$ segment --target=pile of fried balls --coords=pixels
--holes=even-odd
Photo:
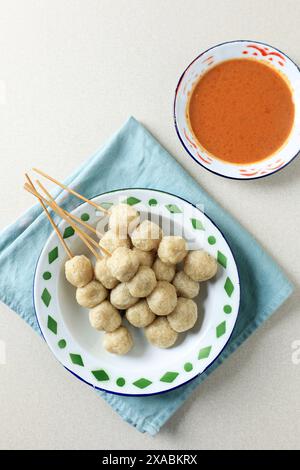
[[[130,324],[137,328],[144,328],[145,337],[153,345],[159,348],[168,348],[174,345],[180,333],[193,328],[197,320],[197,305],[193,299],[199,294],[200,282],[206,281],[216,275],[217,263],[214,257],[202,250],[188,251],[186,242],[181,236],[165,236],[159,226],[151,221],[145,220],[140,223],[140,215],[132,206],[122,203],[112,207],[109,219],[109,228],[99,241],[100,249],[105,248],[112,256],[103,255],[101,259],[96,261],[95,268],[85,255],[77,255],[65,263],[65,273],[67,280],[76,288],[76,299],[79,305],[89,309],[89,319],[92,327],[104,332],[104,348],[111,353],[121,355],[127,354],[133,346],[133,339],[131,333],[122,323],[122,312]],[[183,267],[178,270],[179,262]]]

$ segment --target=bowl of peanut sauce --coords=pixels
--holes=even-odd
[[[284,167],[298,155],[300,148],[300,73],[298,66],[286,54],[271,46],[257,41],[237,40],[215,46],[200,54],[185,70],[179,80],[176,90],[174,104],[174,118],[177,134],[182,144],[188,153],[198,164],[216,174],[235,179],[253,179],[271,175]]]

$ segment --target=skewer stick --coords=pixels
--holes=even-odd
[[[82,235],[83,232],[79,231],[77,227],[69,221],[68,222],[73,228],[77,233],[79,237],[92,253],[97,259],[100,259],[100,256],[89,242],[84,235]],[[62,215],[57,209],[51,202],[44,198],[44,199],[52,210],[63,218]],[[25,189],[33,194],[33,195],[38,198],[42,196],[38,193],[39,192],[34,191],[27,186],[29,185],[24,185]]]
[[[45,188],[39,180],[36,181],[39,186],[44,192],[49,199],[50,199],[52,203],[56,208],[58,210],[63,213],[64,213],[64,220],[70,222],[70,216],[65,214],[63,209],[58,206],[58,205],[46,188]],[[81,229],[74,224],[73,223],[73,228],[78,231],[76,232],[81,232],[83,236],[85,236],[89,242],[93,244],[98,250],[99,248],[99,244],[89,235],[81,230]],[[102,250],[104,251],[108,254],[111,255],[109,254],[111,253],[106,250]]]
[[[61,209],[65,214],[91,231],[97,235],[100,235],[99,234],[95,228],[78,217],[62,208]],[[47,203],[47,201],[44,196],[43,197],[40,193],[40,199],[45,202]],[[25,175],[28,180],[29,182],[29,176],[27,175]],[[37,191],[33,184],[32,183],[32,187]],[[30,179],[31,183],[33,182]],[[101,234],[100,234],[101,237],[103,235]]]
[[[68,221],[67,218],[70,218],[81,222],[81,219],[80,219],[72,214],[67,212],[67,211],[60,207],[58,205],[54,200],[48,191],[47,193],[51,199],[52,204],[55,205],[56,209],[58,208],[59,212],[52,207],[53,206],[50,206],[54,212],[58,213],[64,220]],[[33,194],[37,197],[41,198],[46,204],[50,205],[49,201],[35,189],[36,193],[32,191],[26,183],[25,185],[25,189],[27,189]],[[90,242],[94,244],[98,249],[99,247],[98,243],[87,234],[84,232],[82,232],[86,237],[90,239]],[[87,224],[88,228],[92,228],[92,227]],[[64,213],[65,217],[62,216],[61,213]],[[79,228],[76,229],[80,230]]]
[[[36,168],[32,168],[32,170],[41,175],[47,179],[53,182],[59,186],[63,189],[74,195],[84,201],[93,206],[100,211],[105,213],[107,214],[111,214],[108,210],[101,206],[97,204],[93,201],[86,198],[74,190],[70,188],[65,185],[44,172]]]
[[[55,202],[49,201],[48,200],[44,198],[49,207],[63,219],[67,221],[74,230],[75,230],[79,237],[94,255],[96,258],[100,260],[101,258],[100,254],[96,251],[86,237],[90,237],[88,235],[83,232],[73,223],[69,217],[65,215],[63,211]],[[30,192],[34,195],[39,199],[42,197],[37,191],[32,189],[29,185],[25,184],[25,189]],[[96,243],[93,239],[92,240]],[[98,243],[97,246],[98,248]]]
[[[67,215],[71,218],[85,227],[97,235],[99,234],[95,228],[89,224],[85,222],[80,218],[71,213],[68,212],[64,209],[62,209],[66,215]],[[102,235],[101,233],[100,235]]]
[[[73,255],[62,236],[57,226],[50,215],[42,199],[38,198],[39,201],[49,221],[56,233],[68,256],[71,260],[73,257]],[[25,174],[25,176],[28,181],[30,186],[35,190],[35,187],[28,174]]]

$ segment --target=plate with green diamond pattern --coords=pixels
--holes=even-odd
[[[159,349],[147,343],[142,330],[132,327],[123,318],[123,323],[130,329],[134,340],[134,346],[130,353],[125,356],[116,356],[105,351],[103,347],[103,333],[92,328],[89,323],[88,311],[76,304],[75,289],[65,280],[64,267],[67,257],[55,233],[51,234],[44,247],[37,264],[34,285],[34,302],[37,318],[43,335],[50,348],[61,364],[79,378],[96,388],[113,393],[127,395],[149,395],[162,393],[180,386],[202,373],[220,354],[229,340],[236,322],[239,308],[240,294],[238,270],[231,250],[223,235],[217,227],[204,213],[205,207],[196,207],[184,200],[171,194],[155,190],[145,189],[125,189],[102,194],[93,199],[97,203],[107,208],[120,202],[126,202],[134,206],[140,213],[141,219],[150,218],[161,226],[165,234],[175,234],[184,236],[189,245],[189,249],[203,248],[218,260],[218,272],[213,280],[201,284],[199,296],[195,299],[198,305],[199,318],[193,329],[179,335],[179,339],[171,349]],[[101,232],[107,231],[107,217],[88,203],[80,204],[72,213],[97,228]],[[71,227],[64,220],[59,226],[61,232],[74,254],[88,254],[84,246]]]

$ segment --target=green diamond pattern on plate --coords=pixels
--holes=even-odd
[[[193,228],[197,230],[205,230],[205,229],[202,222],[199,219],[193,218],[191,219],[190,219],[192,223]]]
[[[225,268],[227,267],[227,258],[222,252],[218,251],[217,256],[217,260],[219,264]]]
[[[139,201],[141,200],[134,197],[130,196],[132,197],[129,197],[122,202],[132,206],[133,205],[137,204],[142,201]]]
[[[224,288],[228,296],[231,297],[232,294],[234,290],[234,286],[230,278],[228,277],[227,276],[224,286]]]
[[[168,383],[172,383],[177,377],[180,374],[176,372],[168,371],[170,372],[166,372],[160,379],[160,381]]]
[[[113,203],[109,202],[101,202],[100,206],[101,204],[101,208],[102,207],[107,210],[109,210],[113,205]]]
[[[68,238],[74,235],[75,231],[74,231],[73,227],[69,226],[64,230],[63,237],[64,239]]]
[[[48,288],[44,288],[43,292],[42,293],[41,297],[43,301],[43,302],[46,306],[47,307],[49,306],[51,299],[51,295],[47,289]]]
[[[201,349],[200,350],[198,354],[198,358],[199,360],[202,359],[208,358],[210,354],[211,350],[212,347],[210,346],[206,346],[208,347],[205,347]]]
[[[92,371],[92,373],[97,380],[100,381],[105,381],[109,380],[109,377],[107,373],[102,369],[98,370],[96,370]]]
[[[48,254],[48,260],[49,264],[53,263],[58,257],[58,248],[57,246],[51,250]]]
[[[168,204],[165,206],[168,211],[173,214],[180,213],[182,213],[182,211],[177,205],[173,204]]]
[[[84,365],[81,355],[72,353],[70,353],[70,356],[72,363],[80,366],[84,366]]]
[[[226,330],[226,321],[223,321],[223,322],[219,324],[216,328],[216,334],[217,338],[218,338],[225,334]]]
[[[132,384],[139,388],[142,389],[143,389],[151,385],[152,383],[151,381],[145,378],[141,378],[136,381]]]
[[[55,319],[49,315],[48,316],[47,325],[48,329],[54,333],[56,336],[57,332],[57,323]]]

